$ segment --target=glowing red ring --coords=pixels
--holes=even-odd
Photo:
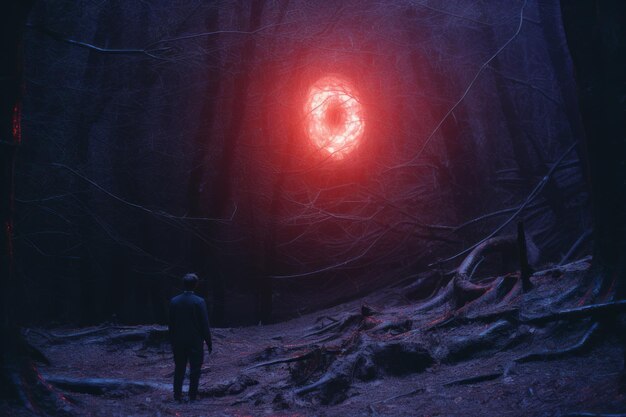
[[[346,81],[334,76],[328,76],[320,79],[311,86],[308,92],[304,110],[306,115],[305,128],[311,142],[319,149],[336,159],[342,159],[357,147],[363,134],[365,126],[362,106],[353,88]]]

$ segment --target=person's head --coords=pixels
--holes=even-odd
[[[194,273],[189,273],[183,276],[183,286],[186,291],[193,291],[196,287],[198,283],[198,276]]]

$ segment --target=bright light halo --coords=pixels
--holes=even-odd
[[[363,134],[365,126],[363,118],[363,108],[354,90],[346,80],[333,76],[329,76],[320,79],[311,86],[308,92],[304,110],[306,115],[305,126],[308,137],[315,146],[334,159],[343,159],[358,146]]]

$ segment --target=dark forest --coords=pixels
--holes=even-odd
[[[626,3],[620,0],[356,1],[246,0],[202,1],[72,1],[26,0],[3,5],[0,75],[0,295],[0,415],[430,416],[626,416]],[[200,390],[172,396],[172,378],[179,374],[173,297],[194,294],[206,311],[212,336],[200,350]]]

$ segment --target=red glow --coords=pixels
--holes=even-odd
[[[357,147],[364,131],[363,109],[354,89],[344,80],[333,76],[322,78],[313,84],[308,93],[304,111],[306,115],[305,128],[310,139],[317,148],[326,152],[336,159],[342,159]]]

